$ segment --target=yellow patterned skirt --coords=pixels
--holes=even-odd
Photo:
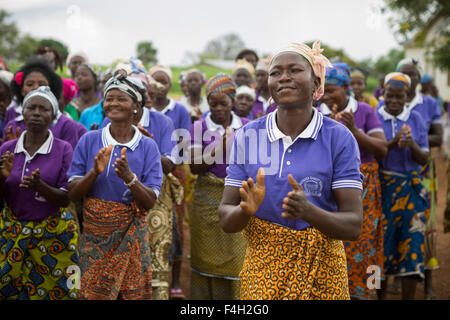
[[[279,300],[283,299],[300,300],[350,300],[349,294],[347,268],[345,251],[342,241],[329,238],[315,228],[309,228],[299,231],[280,226],[253,216],[244,230],[244,236],[248,243],[244,264],[240,274],[241,286],[240,294],[242,300]]]

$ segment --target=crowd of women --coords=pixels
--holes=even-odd
[[[187,70],[176,80],[168,66],[156,65],[147,70],[137,58],[117,62],[99,73],[83,52],[70,54],[66,62],[70,78],[64,79],[55,72],[64,65],[58,50],[43,47],[13,74],[1,60],[0,83],[2,143],[0,147],[0,192],[2,204],[0,219],[0,299],[350,299],[386,299],[386,291],[400,282],[402,299],[414,299],[418,281],[425,281],[425,297],[434,298],[431,271],[438,267],[435,248],[436,182],[431,147],[440,147],[442,140],[441,111],[435,99],[419,91],[421,79],[426,79],[417,60],[404,59],[382,80],[379,97],[366,94],[366,74],[341,62],[332,63],[323,55],[318,40],[312,47],[294,42],[263,59],[251,50],[244,50],[237,56],[231,75],[220,73],[208,79],[199,69]],[[179,284],[186,226],[190,234],[190,295],[186,297]],[[173,82],[178,80],[185,96],[176,101],[169,94]]]

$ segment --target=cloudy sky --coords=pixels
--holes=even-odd
[[[72,1],[60,0],[11,0],[5,9],[10,12],[21,33],[28,33],[38,38],[52,37],[68,45],[70,51],[84,51],[93,63],[108,64],[118,58],[127,58],[134,55],[137,43],[141,41],[152,41],[157,49],[160,63],[172,65],[183,65],[187,51],[196,52],[202,51],[207,41],[231,32],[239,34],[247,47],[256,50],[259,54],[270,53],[291,41],[302,42],[318,39],[331,46],[344,49],[353,59],[376,58],[386,53],[390,49],[399,46],[392,35],[385,16],[379,13],[381,0],[347,0],[343,1],[321,0],[280,0],[272,1],[262,0],[256,1],[230,0],[223,2],[208,0],[177,1],[173,0],[146,1],[128,0],[124,1],[90,0]]]

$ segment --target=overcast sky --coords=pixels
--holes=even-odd
[[[18,26],[21,34],[28,33],[38,38],[50,37],[65,43],[71,52],[80,50],[85,52],[92,63],[108,64],[118,58],[128,58],[134,55],[137,43],[141,41],[152,41],[158,50],[159,63],[173,65],[183,65],[186,51],[197,52],[202,51],[207,41],[231,32],[239,34],[247,47],[255,50],[260,54],[273,52],[288,42],[304,42],[318,39],[331,46],[344,49],[353,59],[376,58],[386,53],[392,48],[399,47],[392,34],[384,16],[379,13],[381,0],[347,0],[343,1],[321,0],[282,0],[270,1],[264,0],[254,1],[232,0],[224,1],[202,0],[180,1],[171,0],[147,1],[128,0],[124,1],[90,0],[73,1],[59,0],[9,0],[7,6],[0,5],[12,14],[12,18]]]

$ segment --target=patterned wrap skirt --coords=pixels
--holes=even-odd
[[[363,185],[365,192],[365,196],[363,200],[363,218],[361,232],[357,241],[344,241],[344,245],[346,252],[349,281],[349,285],[350,297],[360,299],[371,299],[376,293],[376,288],[370,289],[367,284],[367,282],[373,273],[367,271],[370,266],[378,266],[380,271],[378,275],[383,279],[383,243],[384,237],[383,230],[383,226],[381,222],[382,217],[381,196],[381,188],[378,170],[379,166],[375,161],[361,164],[361,171],[365,178]]]
[[[382,197],[384,236],[384,271],[386,275],[405,276],[410,276],[417,275],[424,278],[424,238],[426,227],[426,221],[429,215],[429,208],[427,192],[422,183],[422,177],[415,171],[407,173],[399,173],[382,170],[380,172],[380,178],[382,189]]]
[[[148,300],[152,299],[151,270],[151,259],[148,226],[146,216],[136,206],[134,202],[130,205],[94,198],[86,198],[83,204],[83,231],[80,242],[80,251],[81,285],[80,293],[82,298],[90,300],[111,300],[115,299],[134,300]]]
[[[241,233],[225,233],[220,226],[219,220],[218,209],[222,196],[224,188],[224,179],[216,177],[213,173],[208,173],[199,175],[195,185],[193,209],[191,216],[190,230],[191,234],[191,265],[192,271],[203,277],[208,277],[219,278],[227,280],[221,282],[201,281],[191,282],[191,299],[212,299],[215,297],[208,295],[196,294],[194,293],[203,292],[221,291],[233,293],[229,296],[221,295],[221,299],[239,299],[239,290],[232,289],[237,286],[239,289],[239,273],[241,270],[245,254],[246,246],[246,242]],[[203,286],[204,283],[209,286],[220,283],[220,287],[213,287],[203,290],[196,288],[196,285]],[[229,286],[223,289],[221,286]],[[194,276],[194,280],[198,278]]]
[[[248,243],[244,264],[240,274],[241,284],[241,300],[279,300],[283,299],[298,300],[349,300],[348,277],[345,251],[343,241],[330,238],[314,228],[309,228],[299,231],[274,224],[268,221],[252,217],[244,230],[244,236]]]
[[[0,224],[0,299],[23,300],[65,300],[78,298],[77,277],[78,254],[77,249],[78,233],[76,224],[69,211],[62,209],[56,214],[39,221],[20,221],[15,217],[10,208],[6,207],[1,211]]]

